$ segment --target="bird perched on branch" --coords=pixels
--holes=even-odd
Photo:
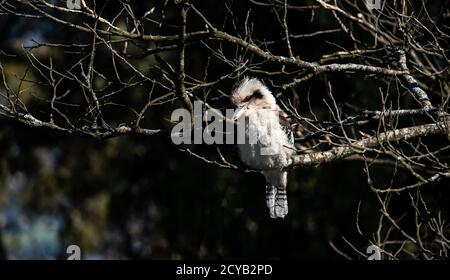
[[[231,98],[231,102],[236,108],[233,118],[238,124],[238,147],[241,160],[247,165],[252,168],[260,170],[265,177],[266,181],[266,201],[271,218],[284,218],[288,212],[288,208],[286,188],[287,184],[287,169],[290,157],[295,153],[294,138],[290,123],[286,115],[276,103],[276,101],[270,90],[259,80],[255,78],[246,78],[236,84],[232,91]],[[239,141],[239,130],[241,126],[244,130],[245,141]]]

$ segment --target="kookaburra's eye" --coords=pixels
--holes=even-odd
[[[258,90],[258,89],[254,91],[252,95],[252,97],[256,98],[254,99],[259,99],[263,97],[263,96],[260,90]]]
[[[247,96],[244,100],[244,102],[246,102],[250,101],[250,100],[252,97],[252,95]]]

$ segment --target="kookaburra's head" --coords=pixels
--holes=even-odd
[[[251,109],[274,109],[277,107],[275,98],[267,87],[259,80],[255,78],[245,78],[236,84],[232,92],[231,97],[231,103],[235,106],[237,110],[233,118],[237,119],[243,115],[247,111]]]

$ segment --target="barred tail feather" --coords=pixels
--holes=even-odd
[[[271,218],[284,218],[288,213],[288,206],[286,189],[287,179],[287,172],[278,170],[271,170],[269,171],[265,171],[264,174],[266,178],[266,203],[269,210],[269,214]]]
[[[275,216],[279,218],[284,218],[288,213],[288,204],[287,200],[286,187],[284,186],[278,186],[276,195],[275,200]]]
[[[266,203],[269,210],[270,217],[272,218],[276,218],[275,211],[275,203],[276,193],[276,189],[274,186],[266,185]]]

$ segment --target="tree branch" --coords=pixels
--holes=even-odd
[[[440,134],[449,133],[450,122],[449,118],[445,121],[441,121],[436,123],[391,130],[369,137],[357,141],[346,146],[335,147],[327,151],[293,156],[289,165],[294,166],[307,166],[330,162],[336,160],[344,158],[359,153],[364,153],[369,148],[379,146],[392,141],[399,142],[397,141],[406,140],[422,136],[434,134]]]
[[[193,117],[193,106],[191,101],[186,91],[184,80],[185,78],[185,55],[186,27],[187,21],[186,23],[187,12],[189,5],[187,1],[182,1],[180,4],[180,21],[179,34],[178,53],[178,57],[177,72],[178,76],[176,81],[177,91],[176,91],[178,96]]]
[[[406,84],[408,89],[417,99],[425,110],[431,109],[433,107],[425,91],[419,87],[417,80],[411,75],[408,67],[406,61],[406,56],[404,50],[397,50],[393,53],[402,71],[405,72],[401,77]]]
[[[111,128],[106,131],[93,131],[82,128],[66,128],[62,127],[50,122],[41,121],[30,114],[19,113],[15,113],[10,109],[4,105],[0,104],[0,110],[4,111],[3,115],[14,120],[33,128],[38,128],[38,127],[51,129],[60,132],[68,134],[76,135],[85,136],[98,139],[104,139],[111,138],[117,136],[131,134],[149,135],[153,135],[162,131],[158,129],[146,129],[138,127],[131,127],[122,125],[115,128]]]

